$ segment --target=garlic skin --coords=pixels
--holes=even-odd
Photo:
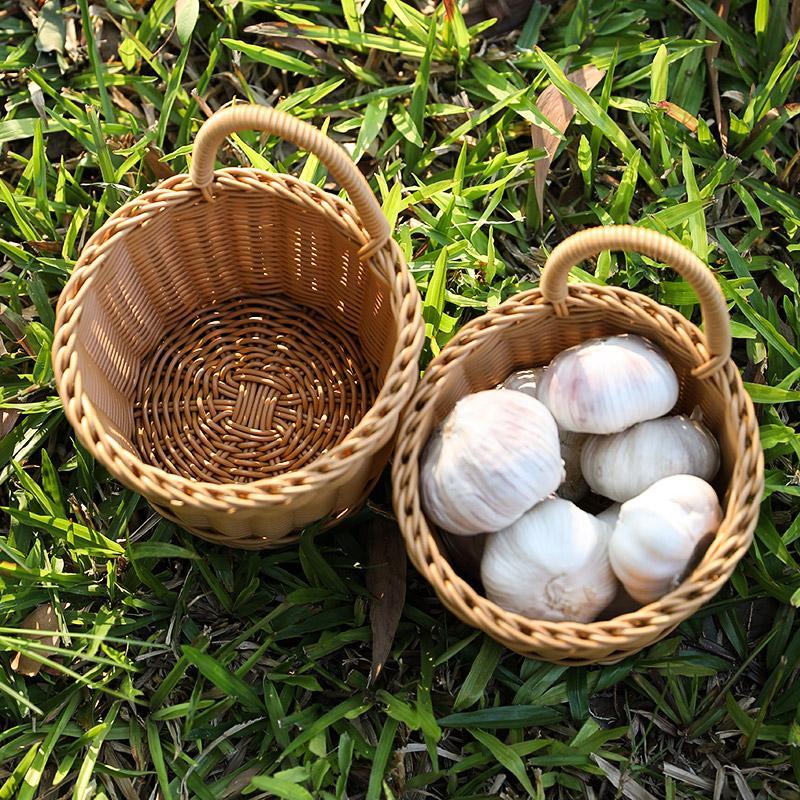
[[[545,367],[538,367],[531,369],[525,369],[517,371],[509,375],[501,385],[501,388],[523,392],[537,399],[537,388],[545,372]]]
[[[420,462],[420,482],[423,507],[429,519],[441,528],[454,534],[467,535],[497,531],[511,524],[530,508],[556,490],[565,474],[559,448],[557,425],[552,416],[539,401],[521,392],[498,390],[488,390],[465,396],[459,401],[428,442]]]
[[[581,456],[581,471],[586,481],[594,492],[619,502],[624,502],[634,497],[662,478],[672,475],[687,474],[710,480],[718,471],[720,462],[719,447],[714,437],[703,425],[682,414],[640,423],[620,433],[603,436],[590,436],[584,445]]]
[[[679,387],[677,375],[662,352],[647,339],[630,334],[588,340],[558,354],[546,370],[537,388],[538,397],[553,414],[560,428],[571,431],[596,434],[607,434],[621,431],[639,422],[660,417],[671,411],[678,399]]]
[[[702,479],[691,475],[675,475],[659,480],[641,494],[622,504],[617,522],[609,541],[609,558],[613,570],[631,597],[643,604],[654,601],[678,586],[688,567],[705,541],[716,532],[723,517],[717,496],[712,487]]]
[[[557,492],[560,497],[575,502],[581,500],[588,492],[589,488],[582,475],[580,463],[582,447],[587,435],[559,429],[559,439],[561,454],[564,461],[565,471],[565,478]],[[546,367],[538,367],[531,369],[523,369],[510,374],[500,386],[500,388],[522,392],[538,399],[537,394],[538,388],[546,371]]]
[[[509,611],[538,620],[590,622],[610,603],[616,593],[618,583],[610,567],[607,550],[610,533],[609,527],[572,503],[559,498],[550,498],[538,504],[510,526],[488,537],[481,564],[481,577],[487,598]]]

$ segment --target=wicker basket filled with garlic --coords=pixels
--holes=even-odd
[[[564,664],[613,663],[664,636],[719,590],[751,542],[763,485],[763,466],[754,411],[730,356],[730,333],[725,301],[711,273],[692,253],[663,235],[623,225],[577,233],[554,250],[543,271],[541,288],[520,294],[464,327],[442,350],[426,371],[399,433],[393,468],[395,510],[412,560],[451,611],[519,653]],[[706,334],[678,313],[634,292],[612,287],[566,283],[567,271],[585,257],[610,249],[633,250],[667,263],[685,276],[699,294]]]

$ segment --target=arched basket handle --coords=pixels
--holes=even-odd
[[[628,251],[646,255],[673,268],[689,282],[698,296],[701,307],[709,356],[708,361],[695,369],[694,374],[700,377],[708,377],[720,370],[729,359],[732,345],[729,316],[724,296],[710,269],[690,250],[663,234],[637,226],[622,225],[591,228],[572,235],[556,246],[548,258],[541,275],[540,288],[544,299],[553,305],[558,315],[568,315],[568,293],[567,278],[571,269],[587,258],[598,255],[604,251]]]
[[[362,249],[364,255],[374,253],[384,246],[391,236],[390,226],[375,196],[364,177],[344,149],[313,126],[286,113],[269,107],[251,104],[235,104],[215,112],[201,127],[195,139],[190,175],[193,184],[210,197],[209,189],[212,183],[217,150],[228,135],[243,130],[260,130],[280,137],[317,156],[341,186],[346,190],[368,233],[370,241]]]

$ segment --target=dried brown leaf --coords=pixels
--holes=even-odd
[[[341,69],[341,63],[325,49],[314,43],[306,39],[288,36],[281,38],[279,46],[296,51],[309,56],[310,58],[320,60],[330,65],[336,69]]]
[[[540,215],[540,225],[543,219],[543,204],[544,190],[548,173],[560,140],[547,128],[537,125],[531,125],[532,147],[545,149],[547,157],[535,162],[534,188]],[[539,96],[536,106],[561,134],[565,132],[575,113],[575,108],[554,85],[550,85]],[[591,65],[587,65],[566,75],[571,82],[589,92],[601,81],[606,72]]]
[[[366,528],[368,557],[366,584],[371,597],[370,608],[370,621],[373,639],[372,648],[372,662],[369,680],[370,685],[376,681],[389,655],[405,602],[406,584],[406,552],[398,527],[394,522],[377,516]]]
[[[19,628],[43,632],[41,634],[25,633],[21,635],[32,640],[38,640],[49,646],[56,646],[59,640],[58,631],[58,623],[53,606],[49,602],[37,608],[20,623]],[[41,663],[18,652],[12,657],[11,668],[18,673],[28,677],[36,676],[42,667]]]
[[[598,755],[592,753],[591,757],[597,764],[611,784],[621,792],[621,795],[629,800],[658,800],[649,792],[627,775],[625,775],[616,767]]]
[[[139,107],[132,102],[115,86],[109,87],[111,96],[114,103],[119,107],[139,120],[144,120],[144,115]]]
[[[739,797],[742,800],[755,800],[755,795],[747,783],[746,779],[739,768],[732,765],[728,768],[731,770],[738,792]]]
[[[1,440],[10,433],[19,417],[19,412],[12,409],[0,409],[0,440]]]
[[[795,33],[800,29],[800,0],[793,0],[790,13],[790,27],[792,32]]]
[[[656,104],[656,107],[664,111],[671,118],[683,125],[692,133],[696,133],[699,124],[697,118],[692,115],[679,106],[668,101],[661,101]]]
[[[663,768],[664,775],[673,779],[694,787],[707,790],[713,790],[714,782],[709,779],[664,761]]]
[[[162,180],[171,177],[175,174],[169,164],[160,160],[160,154],[151,144],[145,152],[143,160],[146,167],[156,180]]]
[[[446,20],[449,22],[453,21],[455,14],[454,0],[443,0],[444,7]]]

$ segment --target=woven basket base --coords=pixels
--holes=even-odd
[[[245,483],[301,468],[344,439],[372,405],[377,393],[375,371],[364,357],[355,338],[319,313],[277,296],[232,299],[192,314],[170,330],[156,349],[143,362],[138,382],[134,414],[136,446],[143,460],[166,471],[195,480],[217,483]]]
[[[151,503],[152,508],[165,518],[187,531],[208,542],[231,548],[251,550],[279,549],[295,543],[300,539],[302,529],[293,532],[280,538],[273,538],[269,536],[259,537],[251,534],[241,537],[235,537],[212,530],[189,525],[174,514],[166,507]],[[359,502],[350,507],[343,509],[320,524],[321,531],[326,531],[336,526],[361,509],[369,494],[368,490]],[[368,488],[371,489],[374,484],[374,480]]]

